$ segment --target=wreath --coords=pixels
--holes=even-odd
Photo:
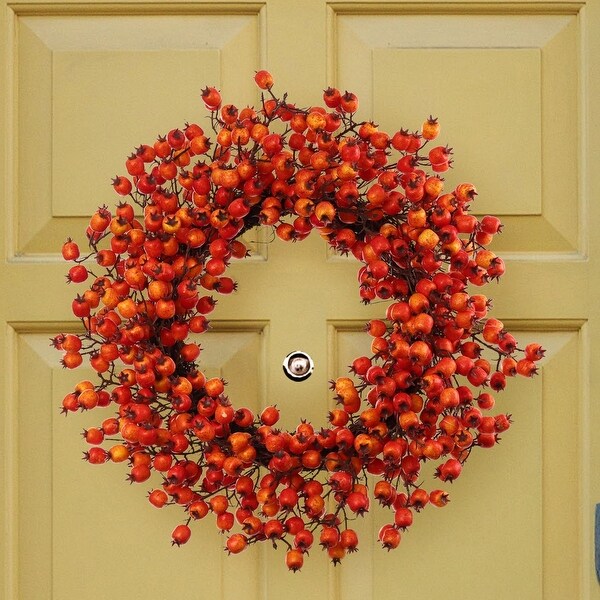
[[[391,510],[390,522],[380,528],[378,539],[387,551],[397,547],[414,514],[429,505],[442,507],[450,500],[444,485],[457,479],[473,448],[492,448],[511,423],[510,414],[493,414],[496,393],[504,389],[509,376],[533,376],[544,349],[534,343],[521,350],[499,320],[488,317],[490,302],[485,295],[469,291],[503,275],[504,261],[487,248],[502,226],[495,216],[476,217],[468,212],[477,192],[471,183],[461,183],[449,192],[441,175],[451,167],[451,148],[434,144],[441,126],[431,116],[417,133],[401,129],[391,136],[372,122],[356,121],[357,95],[329,87],[323,94],[324,106],[300,108],[272,92],[273,79],[266,70],[254,75],[262,96],[259,108],[222,105],[221,93],[211,86],[201,91],[215,137],[212,141],[198,124],[188,124],[135,149],[125,162],[127,174],[114,177],[113,188],[123,199],[113,212],[103,205],[93,215],[86,231],[90,251],[84,256],[71,238],[62,245],[63,258],[74,263],[67,275],[68,282],[92,284],[72,301],[72,312],[85,325],[83,334],[58,334],[51,343],[63,353],[63,367],[76,369],[86,357],[100,381],[81,381],[62,400],[64,414],[110,406],[117,412],[83,434],[90,447],[84,455],[89,463],[129,462],[129,481],[142,484],[158,471],[163,484],[148,493],[154,507],[181,505],[186,519],[172,531],[172,544],[183,545],[191,536],[190,522],[213,513],[219,530],[227,533],[226,550],[233,555],[262,540],[287,546],[286,567],[296,572],[313,544],[320,544],[335,564],[359,546],[352,520],[368,511],[372,498]],[[189,336],[206,332],[216,295],[230,294],[237,285],[226,273],[230,261],[249,255],[241,236],[252,228],[267,226],[285,241],[301,241],[315,229],[335,252],[357,258],[360,300],[386,302],[385,316],[367,322],[372,354],[354,359],[349,374],[330,382],[336,404],[321,429],[303,419],[292,432],[278,429],[279,410],[273,404],[258,414],[232,403],[221,378],[207,378],[197,363],[201,349]],[[439,484],[422,482],[422,465],[432,461]],[[93,259],[104,274],[96,274]]]

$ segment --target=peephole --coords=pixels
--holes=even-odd
[[[306,380],[310,377],[314,369],[314,363],[311,357],[307,353],[300,351],[295,351],[288,354],[283,361],[283,369],[286,376],[290,379],[297,382]]]

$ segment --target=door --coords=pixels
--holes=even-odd
[[[381,598],[394,594],[429,597],[552,600],[600,598],[593,562],[593,506],[600,498],[597,476],[600,447],[595,431],[600,415],[591,391],[598,387],[600,329],[592,295],[600,292],[597,202],[599,179],[591,158],[598,155],[598,65],[599,2],[575,3],[399,3],[266,0],[262,3],[104,3],[2,2],[2,91],[3,189],[2,336],[3,392],[3,590],[7,599],[134,598],[299,598],[315,594],[333,598]],[[290,574],[284,566],[284,548],[254,547],[228,558],[212,520],[193,524],[192,540],[182,548],[170,547],[170,533],[182,516],[176,509],[155,510],[144,497],[152,485],[124,485],[125,470],[118,465],[94,467],[78,459],[85,448],[79,432],[99,422],[97,411],[63,417],[59,409],[62,397],[86,373],[63,370],[48,339],[57,333],[78,330],[69,310],[74,290],[62,283],[66,268],[58,253],[66,236],[82,236],[90,214],[101,204],[115,205],[110,181],[134,147],[186,122],[205,119],[198,92],[206,85],[216,85],[226,99],[241,106],[258,102],[252,73],[263,66],[274,74],[277,89],[304,106],[319,103],[328,84],[356,92],[361,100],[359,118],[376,121],[383,130],[416,129],[431,114],[440,118],[443,142],[453,146],[456,168],[447,175],[448,182],[472,181],[478,189],[475,214],[499,214],[506,226],[491,248],[507,260],[507,276],[485,292],[494,299],[494,312],[522,342],[539,341],[548,350],[537,379],[512,382],[499,400],[499,410],[513,414],[514,424],[496,448],[474,453],[460,479],[451,486],[451,503],[442,509],[426,507],[395,552],[384,552],[376,540],[379,527],[391,518],[377,507],[356,523],[361,549],[335,568],[315,546],[300,573]],[[219,300],[209,333],[203,334],[201,363],[208,373],[225,377],[233,403],[257,409],[276,402],[288,429],[304,418],[319,427],[334,404],[326,380],[346,374],[349,363],[370,348],[363,323],[385,313],[385,304],[360,304],[355,260],[331,255],[316,233],[300,243],[286,245],[263,228],[249,238],[253,256],[230,267],[240,290]],[[315,361],[314,375],[302,383],[288,381],[280,367],[285,354],[296,349],[308,352]]]

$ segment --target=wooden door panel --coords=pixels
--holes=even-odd
[[[581,132],[579,105],[581,25],[577,9],[558,14],[548,6],[527,15],[523,10],[445,9],[421,11],[418,7],[363,7],[362,13],[346,5],[332,11],[337,85],[344,89],[370,89],[365,108],[384,129],[394,132],[399,126],[415,129],[431,110],[443,125],[439,142],[454,147],[455,169],[445,174],[449,189],[462,181],[473,181],[479,192],[473,211],[501,215],[506,227],[491,248],[508,259],[506,280],[497,288],[489,286],[483,292],[496,299],[495,316],[529,331],[522,337],[539,340],[550,348],[540,381],[510,386],[498,407],[514,406],[515,428],[524,418],[524,429],[508,431],[495,456],[473,457],[463,481],[454,483],[456,522],[441,510],[405,537],[408,555],[428,556],[434,551],[437,576],[424,581],[422,570],[402,561],[398,567],[407,586],[438,597],[449,584],[456,589],[467,586],[474,597],[486,594],[485,587],[494,581],[486,593],[496,598],[557,598],[577,596],[578,566],[583,560],[578,506],[580,483],[572,450],[578,447],[581,434],[576,416],[579,383],[573,352],[585,361],[584,320],[564,321],[585,310],[586,281],[578,276],[585,245],[580,228],[586,210],[579,183],[577,132]],[[374,599],[392,588],[392,558],[376,559],[371,588]],[[468,561],[456,569],[457,539],[440,535],[439,527],[459,535],[471,520],[466,538]],[[556,552],[559,538],[564,558],[566,539],[570,544],[569,556],[579,557],[565,567]],[[557,281],[570,281],[566,289],[582,291],[559,301]],[[570,472],[569,484],[563,485],[561,493],[547,482]],[[358,576],[352,570],[346,591],[357,590]],[[557,451],[556,439],[565,440],[569,450]],[[488,482],[478,490],[476,482],[480,476]],[[510,473],[510,479],[498,482],[501,473]],[[536,325],[535,316],[551,319]]]
[[[97,426],[113,414],[112,410],[90,412],[64,417],[59,410],[63,395],[81,379],[96,377],[91,370],[80,372],[65,371],[57,364],[55,351],[47,344],[52,331],[49,326],[45,331],[19,330],[16,334],[16,354],[20,384],[15,410],[18,414],[18,502],[12,515],[19,529],[20,599],[68,599],[84,594],[100,599],[114,598],[115,591],[132,598],[151,593],[164,598],[189,589],[189,581],[182,573],[202,572],[203,585],[186,596],[201,599],[207,592],[224,599],[235,598],[239,592],[236,580],[243,577],[248,598],[257,597],[259,585],[259,548],[228,561],[223,548],[224,536],[218,534],[212,520],[194,524],[194,537],[185,548],[176,549],[169,546],[170,532],[182,519],[182,511],[175,508],[157,510],[145,499],[146,491],[161,486],[162,478],[157,475],[141,485],[124,485],[128,468],[117,464],[94,468],[78,458],[87,447],[80,434],[84,429]],[[244,404],[257,411],[261,394],[264,354],[261,350],[263,323],[234,324],[221,323],[203,339],[207,375],[223,377],[231,381],[230,391],[244,398]]]
[[[578,187],[577,136],[580,108],[577,91],[579,83],[578,55],[581,33],[576,12],[521,14],[516,10],[491,14],[480,14],[480,9],[465,9],[465,14],[440,12],[366,9],[362,15],[350,9],[334,12],[336,39],[331,50],[336,60],[337,83],[341,88],[370,90],[360,97],[366,114],[387,131],[418,129],[429,114],[439,117],[442,129],[438,142],[454,149],[455,168],[446,177],[451,182],[472,181],[480,192],[473,206],[475,213],[503,215],[504,233],[493,242],[497,252],[535,252],[541,254],[580,254],[579,215],[584,209]]]
[[[349,568],[340,570],[340,589],[344,598],[379,598],[393,591],[401,580],[404,589],[417,589],[426,596],[438,597],[452,589],[457,595],[468,589],[468,598],[487,596],[500,600],[518,598],[559,599],[569,597],[577,586],[577,560],[565,565],[566,546],[576,555],[579,546],[578,507],[577,449],[580,444],[579,415],[572,403],[563,400],[577,396],[580,384],[576,375],[582,340],[578,322],[550,331],[547,324],[508,322],[509,326],[524,344],[534,340],[541,341],[547,351],[539,377],[532,381],[514,380],[508,391],[496,395],[496,406],[489,414],[504,412],[512,415],[514,425],[501,436],[501,443],[492,450],[475,449],[458,479],[451,484],[439,482],[435,486],[431,464],[423,472],[423,481],[450,493],[450,503],[442,509],[429,505],[416,516],[413,527],[405,533],[398,549],[387,554],[375,540],[380,526],[393,521],[393,511],[375,506],[370,514],[353,523],[363,542],[360,552],[345,559]],[[370,345],[356,323],[337,321],[331,324],[337,368],[341,368],[355,357],[368,352]],[[359,567],[366,562],[374,566],[368,574]]]
[[[256,102],[256,90],[251,77],[238,78],[236,71],[251,73],[257,68],[262,42],[259,33],[259,11],[253,10],[246,14],[201,14],[129,15],[116,13],[110,16],[82,12],[64,15],[15,15],[15,87],[18,124],[16,132],[19,154],[15,157],[18,188],[16,253],[21,254],[55,254],[66,236],[73,233],[75,217],[81,229],[99,205],[114,202],[110,179],[124,170],[125,159],[142,143],[152,144],[156,137],[190,122],[200,121],[202,126],[209,126],[200,97],[201,86],[211,83],[237,99],[241,105]]]

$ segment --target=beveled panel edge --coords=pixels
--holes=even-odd
[[[76,331],[76,323],[44,321],[46,322],[4,322],[6,362],[5,399],[0,410],[0,417],[3,421],[3,439],[0,450],[3,454],[4,495],[3,502],[4,538],[2,544],[4,563],[2,568],[4,597],[8,599],[20,598],[20,587],[19,583],[21,566],[19,559],[20,550],[19,527],[23,516],[19,508],[19,496],[21,483],[19,479],[19,381],[19,338],[23,335],[45,333],[52,333],[55,325],[64,325],[66,331]],[[48,590],[49,598],[53,591]]]
[[[18,335],[31,334],[41,334],[46,333],[51,334],[60,331],[67,333],[80,333],[84,331],[83,325],[77,321],[64,321],[11,321],[6,324]]]
[[[579,21],[578,52],[578,118],[578,145],[577,149],[578,177],[578,217],[577,230],[578,234],[577,247],[582,258],[588,259],[589,255],[590,235],[590,188],[592,184],[592,172],[589,167],[592,151],[591,137],[588,130],[591,123],[589,101],[589,79],[593,72],[593,62],[589,54],[588,37],[588,29],[586,9],[585,4],[578,13],[577,17]]]
[[[575,15],[585,6],[585,2],[549,2],[535,3],[528,0],[521,2],[482,2],[478,0],[471,2],[450,2],[446,3],[438,2],[378,2],[368,3],[328,2],[328,7],[337,14],[352,15],[393,14],[472,14],[491,15],[508,13],[512,15]]]
[[[545,332],[564,331],[577,332],[583,329],[589,320],[585,319],[564,319],[558,318],[556,319],[501,319],[504,324],[514,330],[523,331],[538,331]],[[327,325],[335,331],[341,331],[345,332],[360,331],[364,328],[364,320],[339,320],[335,319],[327,321]]]
[[[591,509],[598,500],[592,497],[592,470],[591,466],[595,458],[592,453],[592,441],[594,434],[594,424],[591,418],[592,412],[591,377],[594,367],[591,349],[591,329],[589,323],[585,321],[579,332],[579,343],[580,359],[578,376],[579,384],[580,412],[579,437],[580,442],[579,455],[579,490],[581,508],[579,512],[580,542],[579,555],[580,559],[579,564],[580,590],[582,597],[591,600],[592,596],[592,591],[589,586],[591,582],[597,583],[593,553],[594,543],[594,518]]]
[[[501,257],[506,263],[513,262],[542,262],[544,263],[587,262],[588,258],[587,254],[580,252],[545,252],[537,250],[525,250],[521,251],[516,251],[502,252]],[[327,258],[327,262],[342,263],[347,263],[352,262],[353,256],[343,256],[333,252]]]
[[[589,369],[589,353],[587,337],[587,319],[558,319],[501,319],[508,331],[535,332],[570,332],[580,336],[580,343],[582,354],[582,373],[580,373],[582,385],[580,397],[584,412],[589,401],[589,384],[584,376],[586,365]],[[330,378],[335,378],[335,366],[337,362],[337,348],[336,337],[338,333],[361,332],[368,336],[365,330],[366,319],[335,319],[327,320],[328,349],[327,356],[328,363],[327,370]],[[581,438],[587,441],[587,448],[591,444],[589,436],[589,427],[586,436],[584,431],[580,432]],[[587,420],[582,419],[582,428]]]
[[[265,332],[270,322],[266,320],[247,320],[243,319],[237,320],[228,320],[210,319],[210,327],[209,332],[212,328],[215,332],[231,332],[235,331],[240,332],[256,332],[261,333]]]
[[[34,264],[63,263],[65,262],[60,253],[32,253],[16,252],[7,258],[7,262],[10,264]]]
[[[585,2],[547,2],[535,3],[528,0],[524,2],[482,2],[478,0],[471,2],[450,2],[446,3],[436,2],[369,2],[354,3],[330,1],[326,2],[326,33],[327,37],[326,48],[326,68],[327,82],[331,85],[337,85],[336,76],[337,37],[336,19],[338,16],[357,15],[447,15],[459,14],[476,15],[491,15],[506,14],[518,16],[523,15],[570,15],[577,16],[584,12]]]
[[[4,482],[2,500],[2,526],[3,538],[1,551],[4,563],[2,568],[3,590],[5,598],[18,598],[19,550],[18,538],[19,502],[18,493],[19,489],[18,474],[18,418],[15,401],[8,401],[17,397],[18,390],[17,361],[17,348],[18,334],[16,329],[8,322],[5,326],[5,370],[6,376],[4,384],[5,401],[1,403],[0,414],[3,422],[1,451],[3,455],[2,466]]]
[[[51,333],[55,331],[71,332],[76,333],[84,331],[82,324],[77,321],[14,321],[6,323],[16,334]],[[236,331],[253,332],[262,333],[267,327],[269,322],[264,320],[228,320],[210,319],[211,328],[215,331],[224,332]]]
[[[564,319],[558,318],[556,319],[503,319],[503,323],[513,330],[524,331],[557,332],[557,331],[578,332],[586,325],[588,319]]]
[[[5,236],[3,251],[7,261],[17,253],[18,236],[17,207],[18,185],[17,160],[14,155],[18,152],[17,145],[18,97],[17,80],[18,76],[16,60],[17,52],[17,15],[8,7],[5,13],[6,22],[4,33],[6,37],[4,58],[5,58],[4,72],[5,76],[3,97],[5,105],[4,110],[4,119],[3,144],[6,149],[4,161],[4,199],[6,220],[4,228]]]
[[[201,335],[210,335],[211,331],[218,333],[230,333],[239,332],[254,333],[260,335],[259,364],[259,401],[262,406],[266,406],[268,379],[268,364],[269,320],[233,319],[211,319],[208,331]],[[75,320],[69,321],[15,321],[6,323],[14,338],[13,345],[6,350],[9,358],[16,356],[16,345],[18,336],[30,334],[47,334],[49,345],[51,337],[60,333],[75,333],[79,334],[85,331],[81,322]],[[7,399],[11,393],[16,393],[16,388],[7,388]],[[15,371],[13,378],[16,383],[16,362],[14,366]],[[5,458],[7,461],[10,453],[5,452]],[[211,342],[209,338],[205,337],[201,339]],[[7,415],[3,422],[9,423]],[[10,595],[6,597],[18,597]]]
[[[6,5],[19,16],[67,16],[84,15],[107,16],[114,15],[118,16],[163,15],[235,14],[244,15],[257,15],[265,5],[265,3],[250,2],[246,3],[240,2],[225,3],[207,2],[182,3],[184,2],[168,3],[161,1],[155,3],[143,1],[138,3],[130,2],[123,4],[101,2],[97,3],[37,2],[11,2]]]
[[[7,253],[6,262],[10,264],[34,264],[65,263],[60,252],[25,252],[16,248],[11,244]],[[246,243],[252,254],[242,259],[235,259],[230,263],[230,267],[250,263],[262,263],[268,261],[268,241],[266,241],[265,235],[259,232],[256,240],[252,240]],[[46,222],[45,227],[51,226],[51,221],[59,220],[65,221],[82,218],[80,217],[73,217],[57,216]],[[74,226],[73,230],[77,233],[81,233],[82,229],[78,229]],[[92,264],[93,258],[89,258],[90,264]],[[82,242],[81,247],[84,247],[85,242]],[[244,242],[243,237],[240,241]],[[15,219],[11,220],[16,223]],[[16,239],[14,235],[12,239]],[[10,232],[13,235],[12,229]]]
[[[6,262],[10,264],[37,264],[59,263],[64,264],[65,262],[60,253],[30,253],[18,252],[8,256]],[[268,261],[268,256],[262,250],[255,252],[250,256],[236,261],[235,263],[231,263],[230,267],[234,265],[241,265],[249,263],[262,263]]]
[[[205,340],[210,344],[210,338],[201,337],[206,335],[210,336],[210,332],[219,333],[251,333],[258,334],[259,338],[259,346],[257,358],[258,366],[257,376],[258,378],[258,403],[262,410],[267,404],[268,392],[269,360],[268,362],[269,330],[270,322],[267,320],[237,319],[210,319],[209,329],[202,334],[199,334],[201,344]],[[264,561],[264,553],[260,553],[260,560]],[[198,367],[202,370],[202,362],[200,359]]]

